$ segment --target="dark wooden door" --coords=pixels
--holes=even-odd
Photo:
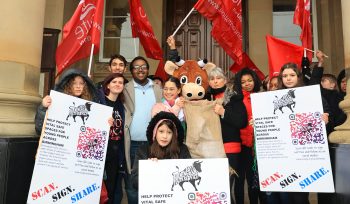
[[[177,48],[181,57],[186,60],[187,59],[192,59],[205,58],[214,63],[219,67],[223,68],[229,77],[231,76],[229,69],[233,62],[233,61],[215,41],[211,36],[210,32],[211,30],[211,22],[202,17],[195,9],[190,16],[176,34],[175,37]],[[166,37],[171,35],[193,7],[197,0],[166,0]],[[242,5],[243,9],[242,8],[244,14],[244,5]],[[245,19],[243,14],[243,19]]]

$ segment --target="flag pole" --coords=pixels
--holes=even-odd
[[[176,36],[175,35],[177,32],[187,19],[194,10],[194,6],[187,15],[180,24],[177,28],[172,35],[172,36]]]
[[[92,78],[91,77],[91,74],[90,76],[91,70],[92,60],[94,48],[94,44],[92,44],[91,49],[89,62],[88,71],[88,77]]]
[[[306,48],[304,48],[304,52],[306,50],[310,52],[316,53],[316,51]],[[328,58],[329,57],[325,54],[324,53],[324,57]]]

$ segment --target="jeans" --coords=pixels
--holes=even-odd
[[[133,187],[132,183],[131,174],[127,173],[125,175],[125,189],[127,194],[128,200],[128,204],[138,204],[138,190]],[[131,141],[130,149],[131,167],[132,169],[134,163],[135,155],[138,149],[141,145],[148,144],[148,142],[146,141]]]
[[[116,186],[114,196],[114,200],[113,204],[121,204],[121,203],[123,196],[122,181],[124,180],[125,183],[125,171],[120,171],[118,175],[118,177],[116,181]]]

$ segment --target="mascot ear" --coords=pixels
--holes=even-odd
[[[203,69],[207,72],[208,76],[212,69],[213,69],[217,66],[216,65],[210,62],[206,63],[202,69]]]
[[[164,67],[165,72],[170,75],[172,76],[175,70],[179,68],[178,67],[175,63],[171,61],[167,61]]]

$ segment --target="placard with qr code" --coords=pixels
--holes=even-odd
[[[324,114],[320,89],[319,85],[315,85],[296,88],[251,94],[252,107],[254,126],[254,134],[258,167],[260,191],[305,192],[334,192],[334,185],[330,160],[326,128],[327,114]]]
[[[139,171],[138,178],[139,183],[138,187],[139,203],[150,204],[148,203],[185,204],[230,204],[229,169],[228,158],[208,158],[206,159],[163,159],[155,161],[149,160],[139,160]]]
[[[100,195],[110,127],[108,121],[112,114],[112,109],[113,108],[51,90],[50,96],[52,99],[52,103],[48,109],[46,115],[37,152],[30,189],[28,194],[27,203],[41,203],[45,204],[50,203],[99,203]]]

